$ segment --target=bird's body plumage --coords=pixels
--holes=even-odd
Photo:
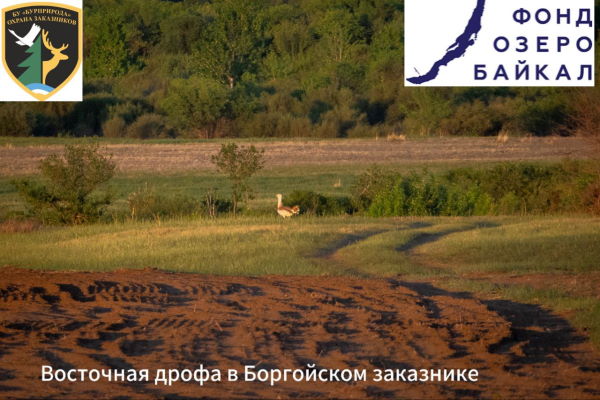
[[[283,195],[279,194],[277,196],[278,201],[277,210],[278,214],[284,218],[289,218],[300,213],[300,208],[297,206],[291,207],[287,207],[283,205],[282,199]]]

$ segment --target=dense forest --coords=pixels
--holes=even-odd
[[[142,138],[175,137],[202,138],[229,137],[373,137],[391,134],[422,135],[496,135],[502,131],[512,135],[572,134],[579,128],[599,125],[600,89],[514,88],[404,88],[403,83],[403,0],[182,0],[85,0],[85,28],[84,103],[0,103],[0,136],[96,136]],[[590,112],[596,115],[591,122]]]

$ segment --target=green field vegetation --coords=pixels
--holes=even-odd
[[[277,193],[289,193],[295,190],[312,190],[330,196],[347,196],[351,194],[352,188],[357,176],[365,170],[367,166],[330,166],[325,173],[322,168],[317,166],[293,167],[280,167],[276,169],[268,169],[259,173],[250,180],[256,192],[256,198],[250,203],[250,212],[269,213],[274,213],[276,201],[275,197]],[[119,216],[127,215],[127,197],[133,192],[148,186],[161,193],[167,193],[172,196],[180,195],[192,197],[196,199],[203,199],[209,189],[218,188],[217,192],[219,196],[225,198],[230,196],[230,185],[226,178],[214,172],[205,172],[194,174],[160,175],[148,174],[118,174],[104,189],[109,189],[113,193],[115,201],[108,211],[109,216]],[[15,178],[0,177],[0,221],[10,215],[25,211],[25,206],[11,182]],[[446,168],[443,164],[435,170]]]
[[[596,294],[582,293],[576,288],[559,282],[573,277],[598,280],[600,253],[600,219],[585,217],[518,217],[420,218],[307,217],[285,220],[275,217],[246,217],[213,219],[186,219],[155,222],[132,222],[66,227],[46,227],[26,233],[0,233],[0,253],[3,264],[37,269],[100,271],[151,267],[177,272],[248,276],[273,275],[308,275],[331,276],[343,275],[374,278],[399,276],[404,280],[432,282],[439,286],[476,293],[480,295],[538,304],[566,314],[579,329],[588,330],[595,344],[600,345],[600,302]],[[538,286],[510,282],[514,277],[535,274]]]
[[[437,244],[427,244],[422,247],[423,252],[444,264],[458,264],[456,270],[462,273],[474,272],[513,273],[523,274],[549,271],[571,273],[598,271],[600,261],[598,245],[599,225],[592,219],[589,224],[581,224],[578,219],[561,218],[561,219],[519,222],[515,220],[512,224],[491,229],[471,230],[454,235]]]
[[[314,165],[267,168],[249,180],[255,189],[255,198],[250,205],[251,210],[262,212],[274,212],[275,196],[278,193],[288,194],[295,190],[310,190],[329,196],[350,196],[358,176],[368,169],[370,165],[329,165],[325,172],[321,166]],[[123,215],[127,210],[127,197],[133,192],[148,186],[162,193],[189,196],[201,200],[210,188],[218,188],[218,194],[222,197],[228,197],[230,193],[230,185],[225,176],[220,175],[215,171],[204,171],[197,173],[178,174],[118,173],[105,188],[113,193],[115,201],[109,210],[109,215]],[[11,177],[0,177],[0,220],[15,213],[23,212],[25,205],[11,182],[15,179]],[[427,168],[433,172],[443,172],[455,166],[470,165],[467,163],[433,163]],[[384,170],[402,171],[421,170],[421,165],[415,163],[402,165],[387,165]],[[37,179],[36,175],[27,178]]]
[[[84,99],[83,103],[43,104],[0,104],[0,136],[105,136],[113,138],[318,137],[370,137],[401,133],[416,136],[447,135],[488,136],[508,131],[511,135],[530,134],[541,136],[597,130],[599,121],[589,111],[597,112],[600,96],[599,89],[535,88],[404,88],[404,0],[252,0],[87,0],[85,4],[85,40]]]
[[[275,194],[282,193],[287,197],[305,191],[314,192],[331,199],[345,198],[353,203],[360,213],[373,216],[438,215],[431,212],[440,207],[440,215],[510,215],[583,213],[590,212],[588,205],[595,194],[588,189],[597,179],[597,168],[594,162],[565,161],[560,163],[543,161],[526,163],[430,163],[425,170],[421,164],[388,165],[384,167],[365,165],[346,165],[328,166],[326,170],[319,166],[267,168],[249,180],[255,195],[244,211],[246,215],[266,216],[274,214]],[[179,198],[189,202],[202,202],[213,189],[219,199],[228,199],[231,195],[231,185],[227,178],[214,171],[207,170],[202,172],[171,175],[119,173],[107,184],[101,187],[100,192],[110,191],[114,200],[103,219],[104,223],[129,217],[128,197],[133,193],[148,189],[170,199]],[[14,178],[0,177],[0,220],[25,213],[26,207],[13,184]],[[482,200],[486,200],[486,207],[476,210],[460,204]],[[471,199],[455,198],[451,194],[466,193],[474,190],[478,194]],[[402,186],[407,179],[411,185],[400,197],[395,189]],[[38,181],[37,176],[27,177]],[[449,213],[444,214],[442,207]]]
[[[227,275],[308,275],[329,276],[344,275],[369,278],[399,277],[409,281],[425,281],[441,287],[472,292],[480,296],[540,304],[563,313],[600,345],[600,305],[597,289],[587,291],[567,282],[573,279],[600,283],[600,219],[592,216],[581,201],[596,171],[594,162],[497,163],[462,165],[438,163],[425,172],[417,165],[387,166],[385,170],[355,165],[327,167],[288,167],[263,170],[249,181],[257,196],[239,216],[224,212],[216,218],[209,218],[194,208],[211,189],[219,188],[219,198],[230,196],[230,184],[226,178],[213,172],[182,175],[120,174],[102,187],[100,192],[112,191],[115,201],[100,222],[74,226],[40,225],[28,219],[24,205],[10,179],[0,178],[0,204],[2,210],[0,229],[0,264],[47,270],[108,271],[122,269],[155,268],[176,272]],[[285,221],[275,214],[275,193],[284,193],[288,199],[316,199],[328,205],[330,199],[344,197],[358,205],[354,215],[324,216],[304,215]],[[461,210],[448,194],[457,189],[456,193],[469,193],[474,185],[487,196],[488,205],[501,204],[508,194],[515,207],[503,209],[509,216],[498,216],[503,211],[490,206],[482,216],[431,216],[441,210]],[[179,217],[133,218],[128,203],[133,193],[138,193],[142,205],[150,199]],[[391,205],[389,210],[402,210],[396,214],[372,212],[378,201]],[[533,276],[534,284],[518,280]]]

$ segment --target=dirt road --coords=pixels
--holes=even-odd
[[[586,158],[592,153],[588,145],[584,140],[577,138],[514,138],[503,144],[498,144],[495,138],[433,138],[400,142],[390,142],[382,140],[289,141],[258,143],[257,147],[264,148],[268,167],[304,165],[325,165],[387,163],[438,162],[515,161],[522,160],[558,160],[564,158]],[[199,143],[197,144],[174,144],[108,145],[105,151],[113,155],[121,171],[126,172],[169,173],[201,170],[211,168],[210,157],[220,149],[219,143]],[[26,147],[14,146],[0,147],[0,175],[12,176],[35,173],[40,160],[51,154],[62,152],[62,146],[34,146]]]
[[[357,398],[523,398],[598,399],[600,395],[600,355],[561,318],[536,306],[501,300],[480,300],[468,294],[447,292],[424,283],[409,283],[396,280],[317,277],[274,277],[248,278],[169,274],[152,270],[99,273],[34,272],[7,268],[0,270],[0,397],[4,399],[42,398],[46,399],[247,398]],[[319,369],[405,369],[472,368],[480,371],[478,383],[454,383],[358,382],[354,384],[336,383],[280,383],[271,388],[268,383],[215,383],[201,387],[195,383],[177,383],[171,387],[146,383],[41,382],[41,365],[65,369],[195,369],[200,364],[212,369],[243,369],[246,364],[266,369],[303,368],[312,363]]]

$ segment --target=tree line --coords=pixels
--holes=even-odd
[[[597,118],[590,121],[590,109],[600,111],[600,91],[596,89],[528,88],[405,88],[403,70],[404,0],[86,0],[85,5],[84,101],[80,103],[54,103],[0,104],[0,136],[94,136],[139,138],[294,137],[374,137],[392,134],[489,136],[504,132],[514,135],[572,134],[579,129],[599,128]]]

